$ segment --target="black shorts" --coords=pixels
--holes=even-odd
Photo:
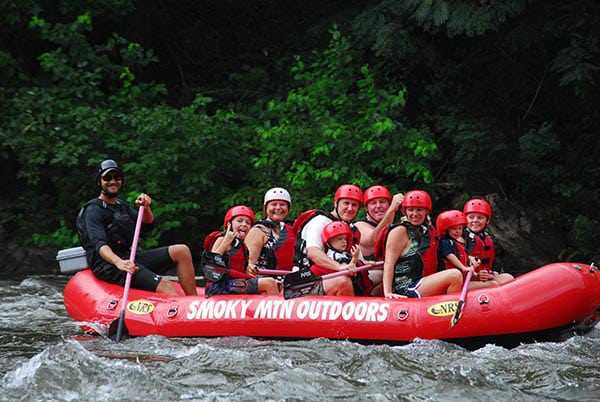
[[[173,268],[173,261],[170,256],[168,250],[168,246],[148,250],[140,251],[137,255],[135,261],[139,269],[135,273],[132,277],[131,285],[133,288],[151,291],[155,291],[161,279],[160,275],[164,275],[169,269]],[[111,283],[115,283],[124,286],[126,277],[126,272],[120,270],[113,265],[103,260],[92,269],[97,278]]]
[[[208,284],[205,293],[206,297],[221,294],[259,294],[258,285],[258,278],[240,279],[242,278],[230,278],[225,276],[218,281]]]

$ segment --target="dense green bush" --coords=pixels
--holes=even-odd
[[[570,254],[584,259],[598,256],[600,193],[599,103],[600,5],[592,0],[580,1],[576,7],[562,1],[379,1],[359,6],[340,1],[314,11],[302,7],[307,26],[303,26],[277,2],[266,2],[273,15],[251,14],[260,24],[249,23],[250,6],[237,16],[226,3],[218,11],[232,23],[196,24],[196,17],[206,11],[200,4],[173,4],[168,9],[149,2],[118,0],[44,2],[31,0],[7,3],[0,14],[0,32],[8,45],[0,50],[0,168],[5,190],[0,196],[0,223],[8,234],[40,244],[71,244],[74,216],[81,203],[97,194],[93,167],[108,156],[123,164],[127,175],[125,197],[144,190],[154,198],[157,221],[147,244],[175,238],[194,243],[207,231],[218,226],[225,208],[239,202],[260,209],[262,192],[273,185],[289,186],[294,196],[294,213],[309,207],[330,205],[333,189],[345,181],[365,186],[381,182],[399,191],[423,185],[437,196],[436,208],[445,208],[460,195],[498,193],[525,206],[545,227],[535,229],[560,233]],[[186,15],[185,25],[172,17]],[[248,35],[262,35],[254,42]]]

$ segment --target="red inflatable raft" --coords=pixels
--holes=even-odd
[[[520,276],[515,281],[500,287],[468,291],[461,319],[453,328],[449,325],[459,297],[457,294],[411,299],[390,300],[372,297],[345,297],[309,296],[286,300],[279,296],[239,295],[224,295],[205,298],[202,293],[198,296],[164,297],[150,292],[131,289],[127,307],[126,326],[130,336],[160,335],[170,337],[189,337],[242,336],[276,338],[316,338],[347,339],[365,341],[406,342],[419,338],[474,342],[480,340],[496,342],[506,338],[520,343],[533,335],[536,340],[543,334],[554,333],[558,330],[590,330],[600,319],[600,271],[597,267],[573,263],[554,263]],[[83,270],[70,279],[64,291],[64,302],[69,315],[85,327],[85,322],[109,323],[117,319],[123,288],[96,279],[90,270]]]

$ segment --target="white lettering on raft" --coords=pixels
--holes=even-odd
[[[261,300],[253,311],[249,309],[253,302],[252,300],[221,300],[217,301],[211,300],[198,300],[190,303],[188,312],[186,316],[187,320],[238,319],[247,319],[249,313],[252,319],[288,320],[292,319],[332,321],[337,319],[376,322],[383,322],[389,317],[389,304],[365,301],[357,302],[352,302],[305,300],[297,303],[293,300]]]
[[[261,300],[254,313],[253,318],[266,319],[291,319],[292,317],[293,307],[295,303],[294,301],[282,300]]]

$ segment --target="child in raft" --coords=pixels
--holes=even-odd
[[[324,227],[321,237],[328,257],[341,264],[349,264],[348,268],[355,268],[357,262],[361,255],[358,245],[354,245],[350,249],[349,245],[352,244],[352,231],[347,223],[339,221],[334,221]]]
[[[465,248],[470,260],[479,262],[478,273],[476,280],[483,282],[492,282],[489,286],[500,285],[511,282],[515,279],[511,274],[505,273],[494,272],[495,248],[494,241],[488,229],[489,224],[492,216],[492,210],[491,206],[485,199],[479,198],[473,198],[465,203],[463,210],[467,221],[466,227],[464,231]]]
[[[436,220],[436,230],[439,236],[438,256],[439,270],[450,269],[456,268],[462,272],[463,276],[469,271],[474,271],[471,281],[468,286],[469,289],[493,286],[497,284],[492,281],[473,281],[477,276],[477,270],[480,265],[479,260],[473,259],[470,262],[466,252],[465,243],[463,232],[467,224],[466,216],[460,210],[449,210],[439,214]]]
[[[346,264],[347,269],[354,270],[359,262],[364,262],[360,248],[358,244],[351,246],[353,239],[353,233],[350,227],[346,222],[338,221],[334,221],[324,227],[321,236],[324,248],[328,257],[340,264]],[[374,290],[373,284],[370,280],[367,271],[357,273],[352,279],[352,282],[355,295],[372,295]]]
[[[218,234],[212,245],[205,255],[205,259],[212,254],[226,257],[228,271],[221,276],[221,278],[208,284],[206,290],[206,296],[218,294],[267,294],[272,295],[279,294],[278,282],[272,278],[257,277],[248,271],[248,251],[243,241],[255,220],[255,215],[252,209],[246,206],[239,205],[231,208],[227,211],[224,221],[225,232]]]

